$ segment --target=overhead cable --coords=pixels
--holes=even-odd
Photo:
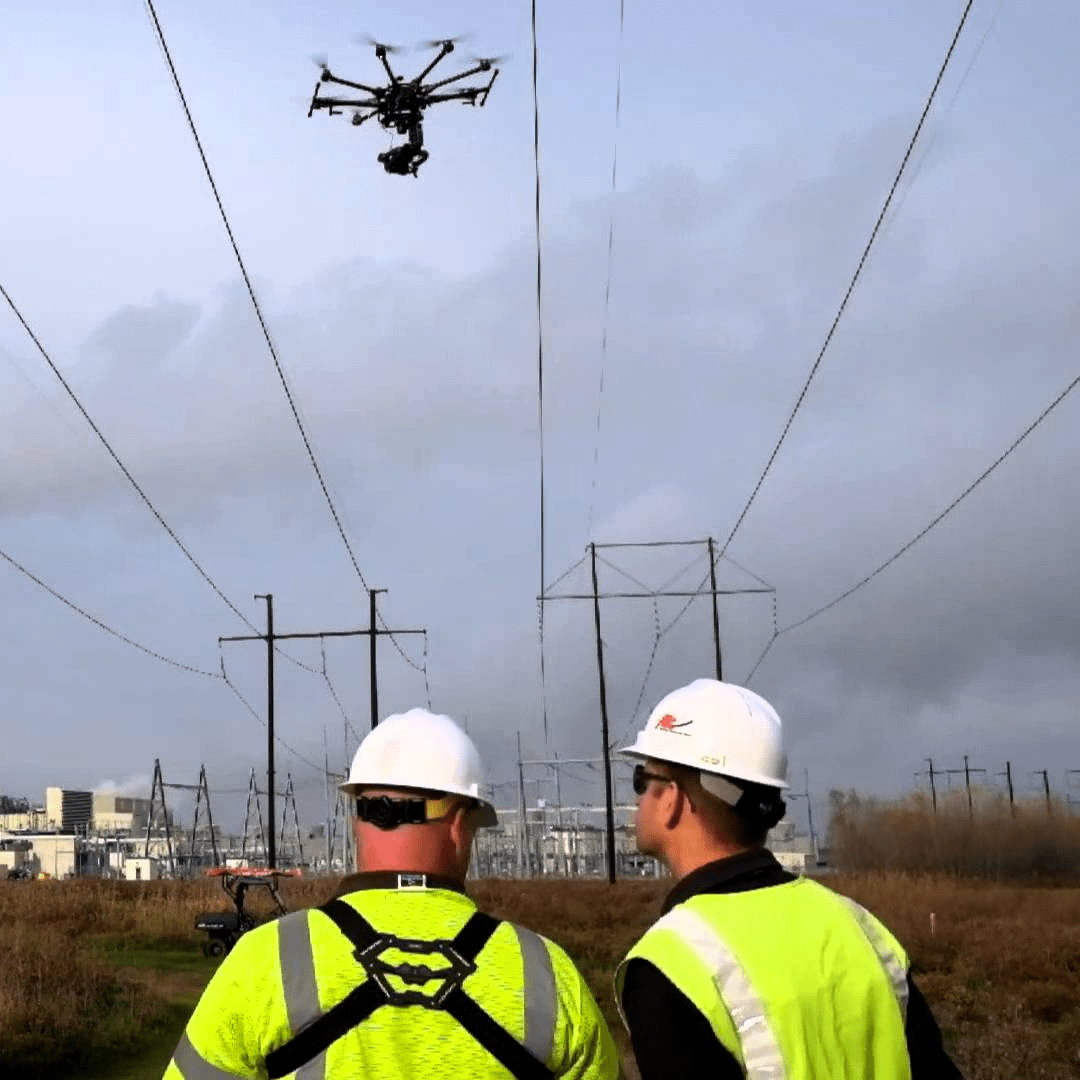
[[[720,551],[721,558],[725,554],[756,498],[786,438],[834,335],[870,253],[936,95],[974,1],[968,0],[934,84],[873,229],[822,346],[812,366],[794,406],[770,455],[746,503]]]
[[[252,717],[263,727],[267,727],[266,721],[252,705],[247,700],[229,677],[225,664],[224,654],[219,644],[219,651],[221,670],[220,677],[224,683],[243,705]],[[324,766],[315,763],[297,751],[275,731],[274,741],[300,761],[307,765],[323,776],[333,776]]]
[[[200,158],[265,341],[311,464],[353,568],[365,590],[370,591],[324,477],[286,376],[226,212],[185,95],[152,0],[145,0],[164,57],[198,151]],[[400,646],[380,613],[379,619],[396,649],[406,662],[418,670],[423,670],[412,661]]]
[[[5,288],[0,283],[0,293],[9,306],[37,349],[93,431],[120,470],[162,527],[200,575],[228,607],[251,629],[256,629],[201,566],[147,495],[81,402]]]
[[[778,637],[783,634],[803,626],[831,609],[873,580],[920,541],[993,473],[1080,384],[1080,376],[1077,376],[1062,390],[1003,452],[951,502],[911,539],[862,579],[832,600],[792,623],[774,631],[773,637],[751,671],[748,680],[756,671]]]
[[[4,551],[0,549],[0,557],[48,593],[75,612],[112,636],[147,655],[180,670],[213,679],[220,678],[218,674],[173,659],[143,645],[116,630],[65,597],[25,567]]]
[[[35,346],[110,456],[144,503],[171,539],[199,574],[233,613],[253,632],[258,633],[257,628],[237,607],[203,568],[154,504],[114,449],[72,388],[4,286],[0,282],[0,293],[3,297]],[[275,651],[297,666],[318,675],[318,670],[309,667],[290,655],[275,647]]]
[[[538,624],[540,655],[542,718],[546,747],[549,740],[549,729],[546,684],[546,666],[544,632],[545,565],[546,553],[545,549],[544,400],[542,272],[540,157],[538,89],[538,48],[536,0],[532,0],[531,13],[532,50],[533,54],[532,81],[534,112],[535,233],[536,249],[536,297],[538,397],[539,463],[539,535],[540,586],[538,606]]]
[[[617,187],[617,154],[621,107],[621,72],[624,26],[624,0],[619,0],[619,27],[616,67],[615,123],[611,183],[611,203],[609,213],[609,230],[602,330],[600,374],[598,393],[592,479],[587,521],[587,540],[592,538],[593,517],[598,480],[601,421],[608,339],[610,300],[613,268],[613,252],[615,199]]]

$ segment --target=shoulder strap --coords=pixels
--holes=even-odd
[[[266,1056],[266,1065],[270,1080],[289,1075],[314,1058],[347,1032],[364,1021],[387,1000],[379,983],[369,978],[335,1006],[297,1034],[289,1041]],[[357,955],[373,945],[378,940],[378,934],[367,920],[349,904],[338,898],[317,909],[329,917],[356,948]]]
[[[317,1056],[350,1030],[363,1022],[385,1002],[385,996],[375,980],[369,979],[349,993],[349,995],[282,1046],[268,1054],[265,1061],[269,1080],[278,1080],[295,1072]]]
[[[442,1009],[452,1016],[517,1080],[551,1080],[553,1073],[482,1009],[462,988],[461,983],[473,967],[473,963],[499,926],[500,920],[477,910],[450,942],[441,942],[466,966],[428,1006]],[[368,978],[341,1001],[283,1045],[267,1055],[266,1064],[270,1080],[278,1080],[296,1071],[392,999],[382,979],[374,977],[369,970]],[[330,918],[355,947],[354,956],[367,968],[369,951],[381,951],[386,935],[380,935],[356,909],[339,898],[317,909]],[[393,939],[399,945],[414,944]]]
[[[465,924],[451,942],[451,948],[466,961],[473,962],[488,942],[498,927],[500,920],[477,910]]]
[[[552,1080],[554,1075],[547,1065],[532,1054],[458,986],[443,1001],[443,1009],[452,1016],[517,1080]]]

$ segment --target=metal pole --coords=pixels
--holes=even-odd
[[[615,883],[615,860],[614,817],[612,797],[612,783],[606,693],[603,663],[603,649],[601,631],[599,595],[596,560],[596,548],[594,542],[591,546],[591,564],[599,680],[605,784],[607,847],[608,879],[610,883]]]
[[[1014,791],[1011,773],[1011,763],[1007,761],[1006,764],[1006,776],[1009,794],[1010,808],[1011,814],[1015,817]]]
[[[936,788],[934,778],[934,770],[932,758],[927,758],[929,766],[929,776],[932,796],[933,812],[937,814],[937,807]]]
[[[969,805],[969,817],[973,817],[973,807],[970,783],[970,775],[968,755],[964,755],[964,764],[965,784],[967,792],[967,797]]]
[[[274,643],[272,594],[255,595],[266,600],[267,608],[267,632],[266,636],[268,663],[268,696],[267,719],[268,736],[267,763],[268,817],[267,861],[269,869],[276,869],[274,761]]]
[[[722,681],[722,667],[718,617],[716,573],[713,538],[710,536],[707,541],[709,554],[711,589],[712,613],[716,677],[717,681]]]
[[[326,802],[326,830],[325,834],[326,848],[326,872],[328,876],[331,872],[331,826],[330,817],[331,813],[330,800],[327,734],[326,724],[323,728],[324,754],[324,783]]]
[[[518,758],[520,819],[518,833],[518,868],[519,876],[525,877],[527,845],[525,841],[525,836],[527,813],[522,759],[520,730],[517,734]]]
[[[1048,779],[1048,770],[1043,769],[1042,773],[1044,780],[1044,787],[1046,796],[1047,810],[1049,816],[1052,812],[1051,797]]]

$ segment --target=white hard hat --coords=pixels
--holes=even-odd
[[[494,807],[480,795],[483,770],[479,752],[470,738],[449,716],[433,713],[421,708],[414,708],[404,713],[391,715],[377,725],[363,740],[355,753],[348,778],[340,787],[343,792],[354,794],[364,787],[411,788],[460,795],[476,800],[480,805],[479,826],[493,826],[498,823]]]
[[[780,718],[769,703],[749,689],[712,679],[699,679],[666,695],[654,708],[634,744],[617,752],[633,757],[663,761],[699,769],[701,787],[734,806],[742,792],[739,781],[780,789],[787,789],[787,761]]]

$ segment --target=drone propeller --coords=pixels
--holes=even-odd
[[[448,44],[452,46],[471,39],[473,34],[463,34],[453,37],[427,40],[419,43],[416,47],[428,49],[441,48]]]
[[[316,54],[312,54],[311,59],[314,64],[322,70],[324,71],[328,70],[328,55],[324,53],[318,53]]]
[[[485,70],[501,65],[509,59],[509,55],[501,55],[490,57],[481,57],[475,56],[469,57],[469,61],[473,64],[480,66]]]
[[[384,43],[377,40],[369,34],[358,34],[354,36],[354,40],[382,50],[391,55],[399,54],[405,51],[404,47]]]

